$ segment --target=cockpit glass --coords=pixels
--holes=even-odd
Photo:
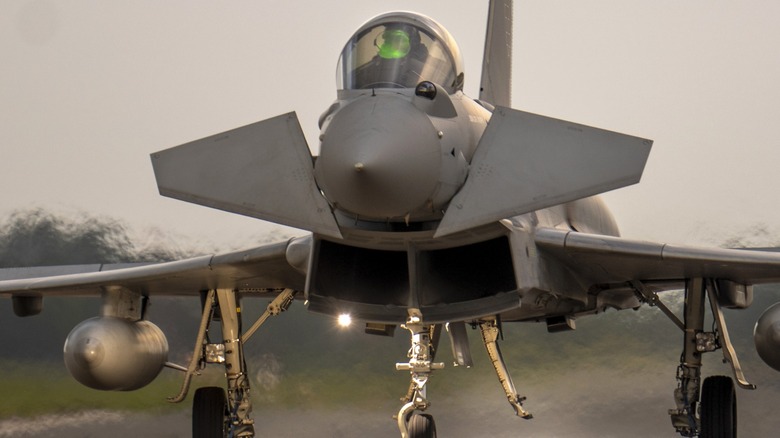
[[[444,41],[438,37],[434,29],[427,29],[408,20],[399,20],[365,26],[353,36],[344,49],[339,60],[339,85],[341,89],[402,88],[414,88],[420,81],[431,81],[445,88],[449,93],[462,88],[462,79],[459,55],[453,41]]]

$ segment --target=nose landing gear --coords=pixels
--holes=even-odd
[[[402,438],[431,438],[436,436],[436,430],[433,418],[430,414],[421,414],[414,411],[424,411],[430,406],[426,396],[426,385],[429,377],[433,370],[444,369],[444,363],[434,363],[435,344],[438,337],[436,325],[424,325],[420,310],[415,308],[409,308],[407,321],[402,327],[411,333],[411,347],[408,353],[409,363],[396,363],[396,369],[400,371],[409,371],[411,375],[411,383],[406,396],[401,400],[406,402],[399,411],[396,418]]]
[[[426,384],[431,373],[435,370],[443,369],[445,364],[433,362],[442,326],[425,324],[420,310],[415,308],[409,308],[406,323],[401,327],[411,332],[411,347],[408,354],[409,362],[396,364],[396,370],[410,371],[411,381],[409,389],[405,397],[401,399],[405,403],[398,412],[396,418],[402,438],[428,438],[436,436],[436,428],[432,415],[422,413],[430,406],[426,392]],[[519,395],[504,362],[498,343],[500,330],[497,317],[488,317],[478,321],[482,334],[483,342],[495,371],[510,404],[518,416],[524,419],[532,419],[532,415],[522,407],[522,403],[526,398]],[[471,365],[471,357],[464,331],[460,336],[451,331],[450,335],[453,339],[454,356],[459,357],[458,363]]]

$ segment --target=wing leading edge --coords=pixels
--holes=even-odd
[[[228,288],[261,293],[265,289],[289,288],[303,290],[305,279],[304,269],[308,258],[309,238],[305,237],[258,247],[253,249],[228,253],[202,256],[176,261],[127,267],[111,265],[84,265],[35,268],[31,270],[15,269],[0,269],[0,278],[16,278],[0,281],[0,297],[32,295],[59,296],[88,296],[99,295],[107,287],[120,286],[145,295],[194,295],[205,289]],[[18,278],[26,272],[37,276],[33,278]]]
[[[780,253],[734,249],[690,247],[634,240],[555,229],[541,229],[536,231],[535,242],[541,253],[556,259],[591,281],[593,285],[636,281],[679,282],[692,278],[707,278],[727,280],[746,285],[780,282]]]

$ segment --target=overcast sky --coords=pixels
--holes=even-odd
[[[466,94],[477,97],[487,1],[295,1],[139,1],[129,2],[32,0],[3,0],[0,11],[0,218],[15,210],[37,207],[72,213],[82,211],[119,218],[140,229],[157,228],[229,243],[271,229],[267,223],[158,196],[149,157],[149,153],[293,110],[297,111],[312,150],[317,153],[317,118],[335,98],[335,72],[338,55],[355,28],[373,16],[392,9],[416,10],[439,20],[458,40],[466,65]],[[655,143],[641,184],[606,195],[625,236],[684,243],[720,242],[723,235],[762,223],[780,231],[780,205],[777,186],[780,106],[779,1],[730,2],[722,1],[538,0],[515,4],[514,106],[519,109],[652,139]]]

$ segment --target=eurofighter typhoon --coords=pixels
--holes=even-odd
[[[193,397],[193,437],[255,437],[248,375],[251,365],[243,358],[243,346],[270,316],[277,315],[298,298],[309,310],[362,324],[370,334],[390,334],[397,325],[410,333],[409,360],[395,367],[410,374],[410,386],[395,416],[401,437],[436,437],[426,384],[431,374],[445,366],[433,357],[440,335],[446,330],[459,366],[472,363],[465,325],[477,327],[509,404],[520,418],[531,419],[532,399],[527,404],[510,377],[498,346],[501,324],[526,321],[545,323],[551,332],[575,329],[575,319],[610,309],[634,309],[644,304],[659,307],[679,328],[683,346],[670,413],[672,425],[682,436],[735,437],[737,424],[735,386],[750,389],[730,341],[723,309],[750,307],[754,284],[780,282],[780,254],[745,250],[691,248],[621,238],[615,220],[598,194],[639,182],[653,141],[511,109],[512,0],[490,1],[480,91],[476,99],[463,94],[465,78],[460,52],[454,38],[436,20],[411,12],[389,12],[367,21],[347,42],[339,58],[337,99],[320,116],[320,155],[313,157],[294,112],[150,154],[161,195],[310,231],[310,235],[246,250],[155,264],[43,267],[34,269],[35,278],[20,278],[20,270],[0,269],[0,296],[12,298],[15,314],[24,317],[40,313],[45,296],[101,296],[102,314],[75,326],[64,344],[65,366],[79,383],[100,390],[129,391],[149,384],[166,365],[184,371],[181,392],[168,401],[183,402],[193,378],[206,363],[224,367],[227,386],[198,388]],[[173,295],[202,300],[202,315],[191,363],[179,366],[168,362],[168,343],[162,330],[145,319],[147,302],[155,297]],[[780,371],[780,305],[767,308],[755,327],[755,345],[762,360]],[[242,333],[240,298],[272,297],[264,314]],[[720,349],[734,376],[702,377],[702,354]],[[681,318],[663,303],[661,291],[685,289],[685,305]],[[206,330],[217,320],[222,341],[207,342]],[[713,315],[714,329],[704,330],[705,312]]]

